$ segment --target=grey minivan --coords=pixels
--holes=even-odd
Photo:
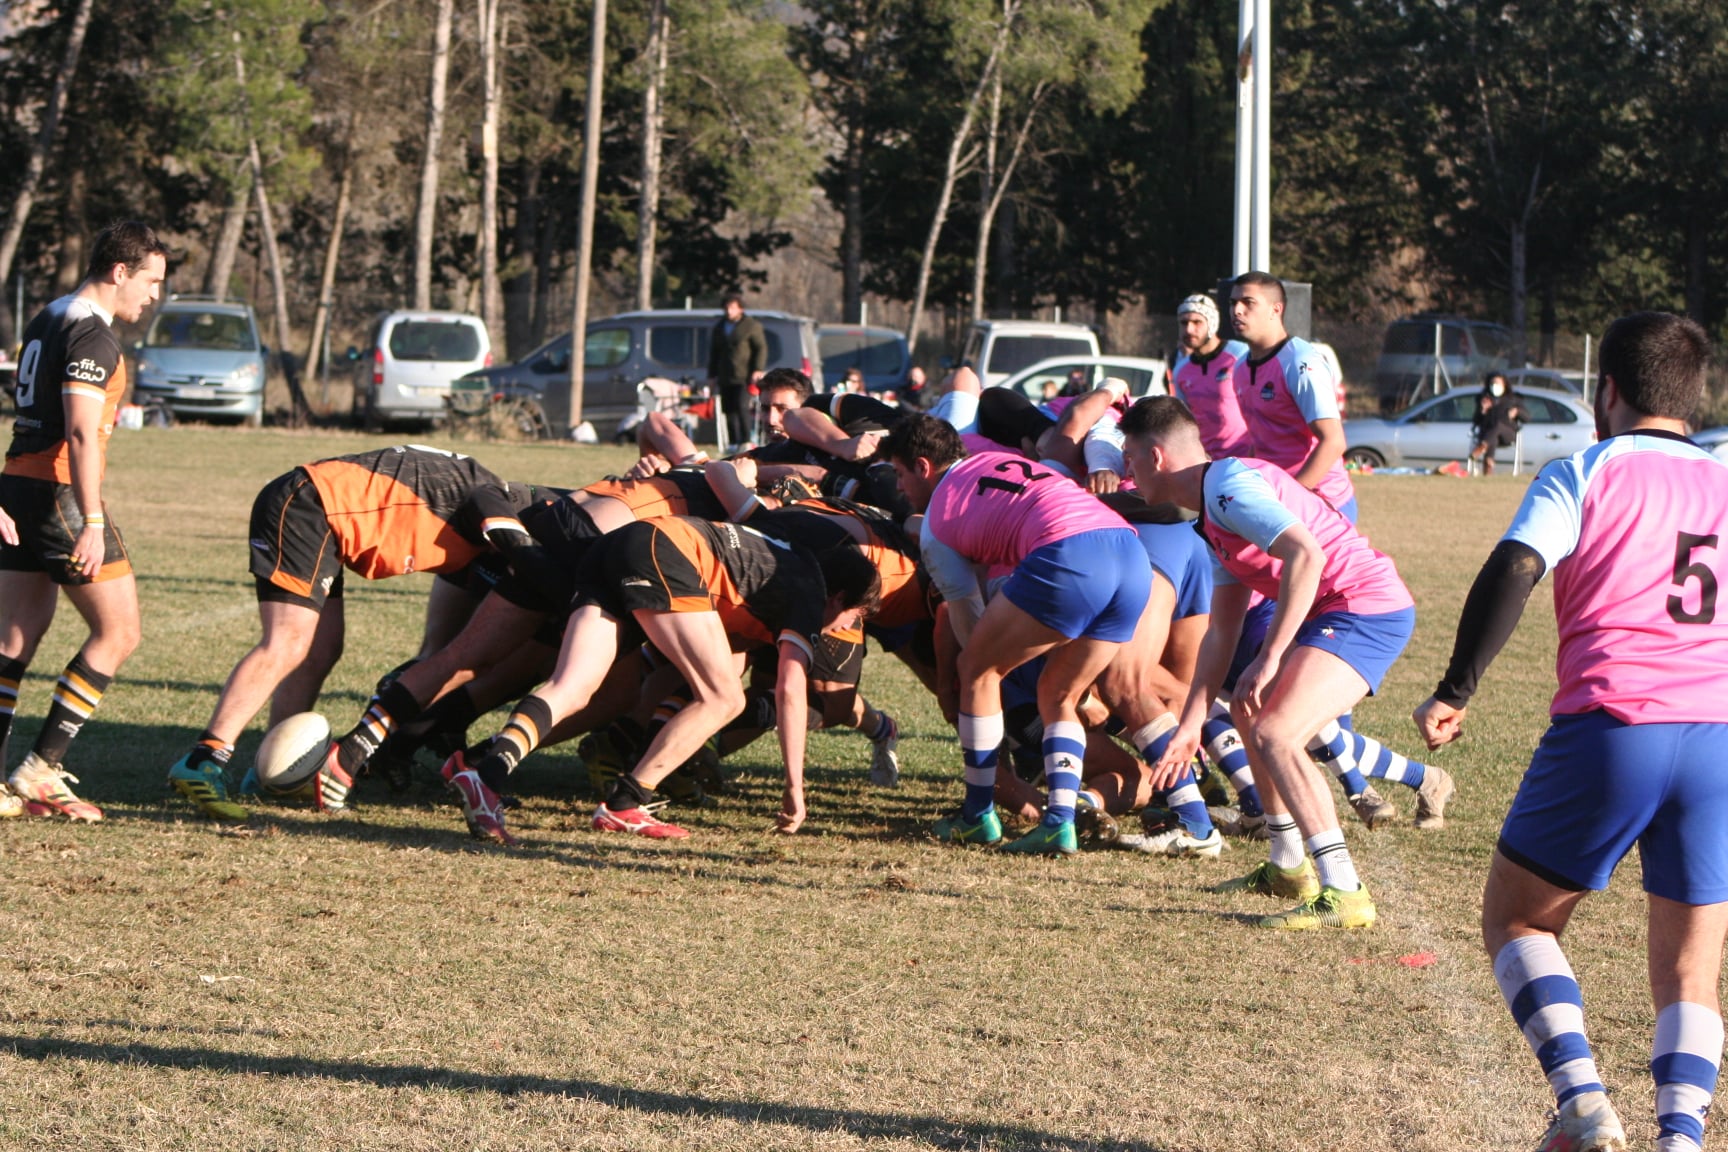
[[[248,304],[222,298],[174,295],[157,307],[142,340],[135,345],[134,401],[140,404],[153,401],[164,405],[178,417],[233,419],[255,427],[262,423],[267,350],[260,341],[255,315]]]
[[[637,385],[649,376],[699,383],[706,377],[712,332],[723,313],[717,309],[635,311],[588,322],[584,379],[584,419],[591,421],[604,439],[621,420],[635,413],[638,405]],[[475,395],[489,393],[492,401],[541,406],[548,389],[569,387],[572,338],[564,333],[513,363],[470,373],[454,384],[452,403],[471,408],[486,401]],[[767,342],[767,368],[792,367],[809,374],[817,390],[822,390],[822,364],[815,321],[783,312],[752,309],[747,313],[762,324]]]

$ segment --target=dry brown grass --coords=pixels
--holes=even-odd
[[[73,753],[71,766],[111,819],[99,828],[16,820],[0,828],[5,875],[0,1012],[0,1146],[118,1149],[1136,1149],[1515,1149],[1540,1135],[1545,1088],[1499,1000],[1475,936],[1479,889],[1499,821],[1546,714],[1554,633],[1542,590],[1473,710],[1469,740],[1439,757],[1461,780],[1447,830],[1347,831],[1383,916],[1374,932],[1285,937],[1250,926],[1269,903],[1202,890],[1258,862],[1257,849],[1239,845],[1218,862],[1161,862],[1108,853],[1055,864],[943,849],[923,836],[926,820],[958,794],[957,753],[940,717],[895,665],[872,658],[865,687],[901,719],[906,786],[887,794],[867,784],[868,744],[854,735],[815,739],[810,833],[785,841],[766,832],[779,799],[771,741],[734,756],[740,794],[685,818],[697,835],[679,845],[634,842],[589,832],[567,751],[534,757],[520,773],[519,852],[472,845],[450,800],[428,785],[399,798],[364,790],[359,817],[330,820],[296,808],[267,809],[247,835],[224,834],[163,797],[163,771],[202,725],[219,684],[255,629],[243,545],[249,500],[263,482],[296,462],[379,442],[357,438],[182,429],[118,436],[111,464],[113,503],[142,573],[147,639]],[[1442,671],[1463,592],[1524,489],[1521,481],[1371,477],[1359,483],[1365,528],[1399,563],[1421,606],[1417,638],[1381,696],[1358,711],[1363,730],[1413,751],[1409,712]],[[1587,906],[1570,939],[1605,1077],[1647,1143],[1649,1011],[1642,985],[1641,898],[1632,872]],[[352,723],[374,678],[416,647],[423,582],[350,583],[350,646],[323,705],[338,727]],[[612,449],[479,448],[480,457],[509,477],[578,484],[619,463]],[[28,738],[76,632],[62,623],[27,681],[19,744]],[[1439,957],[1426,969],[1397,962],[1422,951]]]

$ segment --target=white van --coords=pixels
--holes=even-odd
[[[492,357],[488,332],[480,318],[466,313],[433,311],[398,311],[380,315],[372,326],[367,349],[349,351],[355,363],[353,414],[356,423],[373,430],[393,421],[440,422],[446,414],[451,382],[465,374],[491,366]]]
[[[1100,351],[1095,333],[1083,325],[1049,322],[1010,320],[985,320],[974,323],[967,340],[961,362],[975,370],[985,388],[1000,385],[1012,375],[1041,361],[1056,357],[1097,357]]]

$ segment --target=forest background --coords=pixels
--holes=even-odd
[[[1061,316],[1094,324],[1115,352],[1169,353],[1174,302],[1229,272],[1239,6],[1218,0],[612,0],[607,32],[593,317],[630,307],[710,306],[736,286],[753,306],[918,330],[918,359],[934,368],[976,316]],[[79,281],[89,235],[117,217],[155,222],[173,245],[172,289],[235,295],[255,304],[271,341],[316,376],[321,350],[355,343],[381,309],[438,306],[483,314],[502,361],[570,328],[592,5],[556,0],[58,0],[0,2],[0,344],[15,340],[19,299],[25,315]],[[1422,0],[1281,0],[1273,6],[1273,270],[1313,284],[1318,332],[1338,345],[1349,378],[1368,373],[1386,320],[1430,308],[1509,323],[1530,362],[1579,366],[1581,337],[1634,307],[1682,310],[1722,335],[1728,278],[1728,8],[1705,0],[1564,0],[1459,4]]]

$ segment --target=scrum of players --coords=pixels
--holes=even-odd
[[[1356,531],[1336,387],[1324,361],[1283,327],[1281,283],[1249,272],[1231,288],[1232,342],[1210,297],[1183,300],[1174,394],[1130,400],[1120,380],[1039,406],[960,370],[928,415],[855,394],[813,395],[805,376],[781,369],[760,381],[767,444],[711,462],[670,421],[646,420],[632,472],[568,491],[505,481],[464,455],[404,446],[308,463],[267,484],[254,503],[248,541],[261,637],[233,668],[201,737],[169,770],[169,785],[215,820],[248,818],[228,779],[235,738],[268,705],[271,725],[310,710],[343,648],[343,579],[436,573],[419,653],[386,676],[350,732],[315,746],[306,790],[320,810],[342,811],[364,772],[401,781],[420,748],[434,750],[474,837],[507,845],[510,774],[537,748],[581,738],[600,831],[670,840],[691,834],[657,812],[714,784],[722,756],[774,729],[786,780],[776,828],[793,835],[806,823],[805,738],[811,727],[854,727],[873,742],[871,781],[896,785],[898,725],[862,694],[866,636],[911,668],[958,733],[961,803],[930,825],[937,840],[1021,855],[1070,856],[1090,842],[1170,857],[1219,855],[1226,834],[1265,842],[1266,860],[1221,888],[1296,900],[1258,924],[1281,930],[1372,927],[1377,909],[1342,836],[1329,773],[1370,828],[1397,811],[1368,781],[1410,787],[1418,827],[1442,827],[1452,779],[1352,731],[1351,709],[1378,687],[1412,635],[1415,605],[1394,564]],[[1604,1152],[1627,1147],[1585,1031],[1581,991],[1559,941],[1574,911],[1638,844],[1647,902],[1658,1150],[1701,1148],[1724,1045],[1718,988],[1728,916],[1728,784],[1713,753],[1728,743],[1720,686],[1728,667],[1728,617],[1718,618],[1717,552],[1728,529],[1728,470],[1685,436],[1712,355],[1704,330],[1686,318],[1647,311],[1618,319],[1603,337],[1595,410],[1599,444],[1541,471],[1466,597],[1449,668],[1414,719],[1431,749],[1459,738],[1472,696],[1539,580],[1552,571],[1560,643],[1553,717],[1502,827],[1484,895],[1483,934],[1497,986],[1555,1095],[1545,1149]],[[26,327],[13,443],[0,476],[0,762],[4,764],[21,682],[64,592],[91,631],[60,677],[37,742],[0,789],[0,813],[101,821],[101,809],[72,792],[63,758],[139,639],[137,597],[127,549],[101,498],[104,451],[126,380],[112,319],[135,320],[160,289],[166,253],[149,228],[129,221],[98,236],[86,280]],[[507,704],[503,727],[470,742],[483,715]]]
[[[812,728],[853,727],[872,742],[871,781],[897,784],[899,726],[864,693],[866,638],[911,669],[957,732],[963,782],[957,806],[930,825],[936,839],[1017,854],[1072,855],[1087,844],[1173,857],[1219,855],[1227,835],[1265,842],[1267,861],[1230,886],[1300,901],[1270,927],[1369,926],[1375,909],[1346,849],[1326,771],[1370,828],[1398,816],[1373,783],[1411,788],[1418,827],[1441,827],[1452,780],[1353,731],[1350,709],[1377,686],[1410,635],[1414,607],[1391,561],[1356,533],[1335,382],[1323,360],[1283,328],[1281,283],[1251,272],[1232,287],[1233,342],[1221,339],[1218,307],[1205,295],[1183,301],[1175,396],[1132,400],[1119,379],[1040,404],[959,369],[929,414],[856,393],[814,394],[802,373],[777,369],[758,385],[764,444],[710,461],[674,422],[653,416],[639,427],[640,461],[627,473],[568,490],[504,480],[464,455],[411,446],[309,462],[270,482],[256,497],[247,535],[261,634],[228,675],[204,731],[168,771],[169,785],[212,819],[244,821],[255,779],[235,785],[228,763],[241,732],[267,707],[270,725],[312,709],[344,646],[344,579],[434,573],[420,650],[384,677],[362,715],[336,739],[305,790],[320,810],[343,811],[363,773],[403,785],[420,749],[433,753],[474,837],[509,844],[510,775],[536,749],[576,739],[595,795],[594,829],[667,840],[690,835],[664,808],[724,786],[718,761],[771,729],[780,746],[785,786],[776,828],[790,835],[806,823],[805,738]],[[28,810],[100,820],[100,810],[71,793],[54,755],[55,795]],[[74,704],[91,671],[72,668],[63,693]],[[509,706],[497,731],[472,731],[490,711]]]
[[[1375,909],[1346,849],[1326,772],[1368,827],[1398,816],[1373,783],[1411,788],[1417,826],[1441,827],[1451,778],[1352,731],[1350,709],[1377,685],[1410,636],[1414,607],[1392,564],[1353,529],[1354,499],[1342,466],[1337,388],[1323,360],[1283,329],[1279,281],[1249,273],[1231,293],[1236,342],[1221,339],[1217,305],[1202,295],[1183,301],[1175,396],[1132,399],[1121,380],[1039,404],[960,369],[929,414],[854,393],[814,394],[802,373],[778,369],[758,385],[764,444],[710,461],[674,422],[654,416],[639,427],[640,460],[628,473],[567,491],[502,480],[468,457],[406,446],[306,464],[265,486],[253,509],[249,549],[262,635],[231,673],[200,739],[170,768],[170,784],[215,819],[244,819],[253,780],[231,791],[228,760],[240,731],[268,704],[271,724],[311,708],[343,645],[343,577],[436,573],[420,651],[389,674],[304,790],[321,810],[344,810],[362,773],[403,783],[419,749],[433,753],[474,837],[509,845],[510,775],[535,749],[577,740],[595,798],[594,829],[668,840],[690,835],[665,807],[723,788],[720,759],[772,729],[780,746],[785,785],[776,828],[793,834],[806,823],[805,738],[811,728],[855,728],[873,743],[870,780],[887,788],[898,783],[898,724],[865,695],[866,638],[911,669],[957,732],[963,782],[957,807],[930,824],[936,839],[1017,854],[1070,855],[1095,845],[1170,857],[1219,855],[1227,835],[1264,842],[1267,861],[1228,887],[1298,900],[1267,927],[1369,926]],[[489,711],[509,707],[502,726],[472,732]]]

